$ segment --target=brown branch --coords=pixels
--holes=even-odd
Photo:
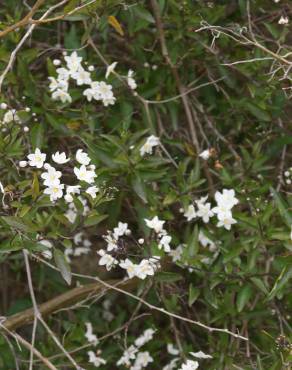
[[[93,283],[91,284],[87,284],[83,286],[75,288],[60,295],[44,303],[39,305],[38,308],[42,316],[47,316],[53,313],[62,308],[68,307],[74,303],[75,303],[87,296],[91,294],[96,294],[96,293],[105,289],[104,285],[97,283]],[[30,308],[11,316],[6,319],[2,325],[8,330],[15,330],[18,328],[31,323],[34,319],[34,309]],[[131,288],[136,285],[136,280],[128,281],[122,286],[127,290]],[[108,282],[110,285],[114,285],[119,281],[113,280]]]
[[[32,17],[40,7],[45,1],[46,0],[37,0],[33,7],[31,9],[24,18],[0,32],[0,38],[4,37],[4,36],[18,28],[26,26],[30,21]]]

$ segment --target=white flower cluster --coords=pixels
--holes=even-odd
[[[17,111],[14,109],[8,109],[5,113],[1,122],[3,124],[7,124],[11,122],[12,122],[20,124],[21,122],[21,120],[19,116]]]
[[[92,351],[88,351],[87,353],[89,357],[89,362],[93,364],[96,367],[98,367],[107,363],[106,360],[101,357],[100,358],[101,352],[100,350],[97,350],[96,353]],[[92,324],[90,322],[86,322],[88,323],[85,323],[86,328],[85,337],[87,339],[88,343],[94,346],[97,346],[99,342],[97,337],[93,332]]]
[[[178,370],[195,370],[199,367],[199,363],[196,361],[190,360],[188,358],[184,364],[183,363],[180,369]]]
[[[218,248],[218,247],[215,242],[214,242],[205,235],[201,229],[199,232],[198,239],[199,243],[205,248],[208,247],[208,250],[213,254],[211,258],[210,257],[206,257],[201,259],[201,262],[205,264],[209,264],[213,261],[215,260],[219,253]],[[181,244],[176,247],[177,248],[170,250],[169,255],[172,259],[172,263],[180,262],[182,261],[183,253],[186,246],[185,244]],[[193,272],[194,270],[190,267],[188,267],[188,265],[185,261],[184,266],[188,268],[189,272]]]
[[[72,198],[72,202],[68,202],[68,208],[64,215],[68,220],[70,223],[74,223],[77,217],[78,212]],[[82,216],[87,216],[90,210],[87,199],[81,196],[78,196],[77,199],[79,200],[83,207]],[[67,186],[67,192],[68,190],[69,186],[68,188]],[[73,193],[70,193],[70,197],[71,195]],[[67,194],[66,194],[64,198],[65,198]]]
[[[139,264],[135,264],[128,258],[124,260],[119,260],[109,253],[118,251],[119,247],[119,241],[121,237],[131,234],[131,230],[128,228],[128,224],[126,223],[119,222],[117,227],[112,231],[108,231],[106,236],[102,236],[107,243],[107,250],[101,249],[96,253],[101,257],[99,261],[99,265],[105,266],[108,271],[117,265],[126,270],[129,278],[137,277],[144,280],[148,275],[153,276],[155,272],[159,267],[159,257],[155,256],[148,259],[142,259]]]
[[[284,16],[282,15],[278,21],[278,24],[283,25],[287,25],[289,23],[289,19],[288,16]]]
[[[195,370],[199,367],[199,363],[196,361],[192,361],[194,360],[187,359],[185,363],[183,363],[179,370]],[[175,357],[165,366],[164,366],[162,370],[173,370],[177,367],[177,363],[180,359],[180,357]],[[191,353],[189,354],[198,359],[210,359],[213,357],[210,355],[206,354],[201,351],[197,351],[199,352],[189,352]],[[167,351],[170,355],[177,356],[179,355],[179,350],[172,345],[173,344],[168,344],[167,347]]]
[[[146,141],[142,146],[140,149],[140,155],[143,156],[146,154],[152,154],[153,150],[154,147],[159,145],[160,143],[160,142],[159,138],[153,135],[152,135],[148,137]]]
[[[171,252],[170,243],[172,239],[172,237],[167,234],[166,230],[163,229],[163,224],[164,226],[165,221],[161,220],[156,216],[151,219],[152,220],[146,219],[145,220],[146,224],[149,228],[153,229],[157,236],[158,248],[164,250],[165,253],[169,253]]]
[[[184,362],[179,370],[196,370],[199,366],[199,365],[198,361],[187,359],[185,363]],[[197,351],[199,352],[189,352],[191,353],[189,354],[198,359],[210,359],[213,357],[210,355],[206,354],[202,351]]]
[[[53,77],[49,77],[50,83],[49,87],[53,100],[59,100],[63,103],[72,103],[72,98],[68,91],[69,87],[69,80],[70,78],[76,81],[77,86],[81,86],[85,85],[90,86],[83,91],[83,94],[89,102],[93,99],[102,102],[104,106],[113,105],[116,99],[112,91],[112,86],[103,81],[92,81],[91,75],[92,67],[87,72],[82,65],[82,57],[79,56],[75,50],[71,55],[65,55],[64,59],[66,63],[66,67],[60,67],[56,69],[57,74],[57,78]],[[56,60],[54,64],[60,65],[62,61]],[[105,77],[108,77],[110,72],[108,69]]]
[[[64,196],[65,201],[68,203],[73,203],[73,198],[72,194],[80,194],[81,185],[67,185],[65,190],[65,184],[61,183],[62,172],[57,169],[48,163],[45,163],[47,156],[46,154],[41,152],[39,148],[36,148],[35,152],[28,155],[28,161],[22,161],[18,164],[23,168],[28,165],[39,169],[44,168],[46,171],[41,174],[41,176],[45,188],[43,193],[49,195],[51,201],[54,202]],[[76,153],[76,159],[79,164],[81,164],[80,168],[75,166],[73,170],[78,180],[91,184],[93,183],[97,175],[95,173],[95,166],[90,164],[90,159],[87,154],[82,149],[78,149]],[[70,159],[66,157],[65,153],[56,152],[56,153],[52,155],[52,160],[57,164],[62,165],[67,163]],[[93,198],[95,198],[96,194],[99,190],[96,186],[90,186],[84,191]],[[68,219],[70,219],[69,215]]]
[[[289,169],[284,172],[284,178],[285,176],[284,180],[287,185],[291,185],[292,181],[291,182],[292,178],[292,167],[289,168]]]
[[[140,370],[148,366],[148,364],[154,361],[150,355],[148,351],[140,352],[139,349],[148,342],[153,339],[154,332],[156,331],[150,328],[145,330],[143,334],[135,340],[134,345],[132,345],[123,352],[123,354],[116,364],[118,366],[124,365],[131,370]],[[134,362],[133,364],[130,362]]]
[[[1,131],[5,132],[7,129],[6,125],[11,123],[15,123],[20,125],[24,123],[26,121],[22,119],[21,118],[19,112],[21,112],[14,109],[10,109],[6,103],[1,103],[0,105],[0,109],[5,111],[4,115],[3,116],[1,121],[0,119],[0,126],[3,126]],[[28,132],[29,131],[29,127],[27,126],[23,126],[22,128],[24,132]],[[28,107],[27,107],[23,110],[26,112],[30,112],[32,110]],[[34,112],[33,115],[35,114]]]
[[[235,195],[235,191],[232,189],[223,189],[221,194],[218,190],[215,194],[216,207],[211,208],[211,203],[207,201],[208,196],[200,198],[200,199],[195,201],[197,208],[196,210],[193,204],[189,205],[183,215],[190,221],[198,217],[202,219],[204,223],[208,223],[211,217],[212,217],[216,214],[218,220],[217,227],[223,227],[227,230],[231,230],[231,225],[238,222],[232,217],[232,208],[239,202]]]
[[[66,258],[69,263],[71,262],[71,256],[74,257],[78,257],[82,255],[85,255],[89,253],[91,249],[90,248],[92,245],[91,241],[85,237],[83,232],[78,232],[78,233],[74,235],[73,239],[75,247],[69,247],[65,249],[65,254]],[[85,210],[85,205],[84,208]],[[89,206],[88,209],[89,211]]]
[[[128,86],[133,90],[135,90],[137,88],[137,84],[134,78],[133,79],[134,72],[131,70],[128,71],[127,82]]]

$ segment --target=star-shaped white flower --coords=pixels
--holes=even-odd
[[[146,223],[147,226],[152,229],[157,233],[161,233],[163,229],[163,224],[164,226],[165,221],[161,220],[156,216],[151,219],[152,220],[146,219],[144,219]]]
[[[39,148],[36,148],[35,153],[29,154],[27,157],[29,161],[29,165],[33,167],[42,168],[46,159],[46,154],[41,152]]]
[[[59,164],[63,164],[67,163],[70,159],[71,158],[67,158],[65,152],[60,153],[58,150],[56,153],[52,155],[52,159],[55,163]]]

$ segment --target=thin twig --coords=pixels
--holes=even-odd
[[[13,66],[16,56],[18,52],[28,38],[32,33],[34,29],[36,26],[36,24],[32,24],[28,29],[27,31],[11,54],[7,65],[0,77],[0,93],[1,91],[3,82],[7,74]],[[59,3],[55,5],[48,9],[40,19],[44,19],[55,9],[65,4],[68,0],[64,0]]]
[[[30,351],[33,351],[34,355],[46,366],[51,370],[59,370],[45,357],[35,348],[28,342],[18,334],[11,331],[7,329],[5,325],[3,325],[0,321],[0,328],[15,339],[17,343],[19,343],[23,345],[23,347],[24,347]]]

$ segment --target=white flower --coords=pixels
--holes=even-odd
[[[96,198],[96,194],[99,190],[99,188],[95,186],[91,186],[87,188],[86,193],[88,194],[94,199]]]
[[[28,163],[26,162],[28,161],[20,161],[19,163],[19,167],[24,168],[26,167]]]
[[[61,79],[57,79],[57,80],[53,77],[48,77],[48,78],[50,81],[49,88],[51,92],[55,91],[55,90],[59,89],[66,92],[68,89],[68,84],[67,80]]]
[[[170,252],[171,249],[169,243],[171,242],[172,238],[172,237],[168,235],[164,235],[159,242],[158,247],[160,249],[165,249],[163,250],[167,253]]]
[[[69,194],[80,194],[80,190],[81,186],[79,185],[70,186],[68,185],[66,189],[66,192]]]
[[[153,339],[153,336],[155,332],[156,331],[151,328],[147,329],[146,329],[141,336],[138,337],[134,342],[137,347],[141,347],[142,346],[148,342]]]
[[[94,182],[94,178],[97,176],[94,171],[88,170],[87,170],[85,165],[82,165],[80,168],[76,167],[74,167],[74,172],[79,181],[84,181],[90,184]]]
[[[74,202],[73,201],[74,199],[71,194],[67,194],[67,192],[64,197],[65,201],[68,203]]]
[[[223,203],[219,205],[218,206],[213,208],[212,211],[213,213],[217,214],[217,218],[220,220],[225,219],[223,218],[228,218],[232,217],[232,213],[228,204],[227,203],[223,204]]]
[[[136,266],[133,262],[128,259],[125,260],[120,262],[119,266],[127,271],[128,275],[130,279],[136,276]]]
[[[204,203],[206,204],[199,203],[198,206],[197,216],[202,218],[204,222],[204,223],[208,223],[211,216],[212,217],[214,214],[211,209],[211,204],[209,203]]]
[[[128,71],[127,82],[128,86],[133,90],[134,90],[138,87],[137,86],[135,79],[133,78],[134,72],[131,70]]]
[[[176,368],[176,364],[179,360],[179,358],[176,358],[172,359],[170,363],[164,366],[162,370],[174,370]]]
[[[218,224],[217,222],[217,227],[222,227],[223,225],[226,230],[230,230],[231,229],[231,225],[237,223],[237,221],[231,217],[228,218],[225,218],[221,220],[219,220]]]
[[[184,217],[188,218],[187,219],[187,221],[191,221],[192,219],[196,218],[197,215],[195,209],[193,205],[189,205],[187,209],[184,213]]]
[[[114,70],[117,64],[117,62],[113,62],[112,64],[108,65],[105,76],[106,80],[109,76]]]
[[[207,160],[210,158],[210,154],[211,154],[209,149],[208,149],[206,150],[205,150],[199,154],[199,158],[200,156],[202,159]]]
[[[104,239],[107,243],[107,251],[110,252],[110,251],[118,249],[117,240],[117,239],[113,237],[110,233],[109,231],[108,234],[102,237],[104,238]]]
[[[239,203],[239,201],[235,196],[235,191],[232,189],[229,190],[224,188],[221,194],[218,190],[215,194],[215,199],[219,207],[220,205],[225,206],[225,207],[230,209],[235,205]]]
[[[151,219],[153,220],[145,219],[144,219],[146,223],[147,226],[152,229],[157,233],[161,233],[163,230],[163,226],[165,222],[166,221],[158,220],[160,219],[156,216]]]
[[[153,276],[155,271],[154,270],[152,263],[148,260],[147,259],[143,259],[136,267],[136,276],[141,279],[144,280],[149,274],[149,276]]]
[[[76,185],[72,186],[67,186],[66,191],[66,195],[64,197],[65,201],[69,203],[73,202],[73,198],[71,194],[80,194],[80,185]]]
[[[83,95],[86,96],[87,99],[90,103],[92,99],[95,98],[95,90],[91,88],[88,88],[83,91]],[[98,100],[100,99],[95,99]]]
[[[208,199],[208,195],[204,197],[202,197],[199,199],[195,201],[198,207],[199,204],[205,204],[207,199]]]
[[[68,162],[70,159],[71,158],[66,158],[66,156],[65,152],[59,153],[59,151],[56,152],[56,153],[52,155],[52,159],[55,163],[59,164],[63,164]]]
[[[58,88],[58,89],[53,92],[52,97],[53,100],[59,100],[63,103],[67,103],[65,102],[71,103],[72,101],[72,99],[69,93],[65,91]]]
[[[76,82],[78,86],[83,85],[85,84],[90,85],[92,81],[90,75],[90,73],[85,70],[81,67],[79,67],[76,72],[72,72],[71,77],[76,80]]]
[[[69,79],[70,75],[70,71],[65,68],[61,67],[63,68],[60,68],[56,69],[57,75],[58,73],[58,77],[57,79],[59,83],[61,80],[66,81]]]
[[[126,223],[119,222],[117,227],[115,228],[114,229],[114,236],[117,240],[120,236],[127,235],[131,232],[130,231],[128,228],[128,224]]]
[[[101,98],[102,99],[107,98],[111,98],[113,93],[112,92],[112,85],[108,84],[107,84],[103,81],[102,81],[97,84],[95,90],[97,93]]]
[[[286,16],[287,17],[281,16],[278,22],[278,24],[283,25],[285,25],[289,23],[289,18]]]
[[[204,353],[205,352],[200,351],[198,352],[190,352],[191,355],[197,358],[202,359],[208,359],[212,358],[212,356]]]
[[[215,243],[207,237],[206,237],[204,233],[200,230],[198,237],[198,239],[200,243],[203,247],[209,246],[210,251],[215,251],[217,248]]]
[[[41,152],[39,148],[36,148],[35,153],[31,154],[30,153],[27,157],[29,161],[29,165],[33,167],[42,168],[46,159],[46,154]]]
[[[113,257],[109,254],[108,254],[102,249],[98,251],[97,250],[97,255],[98,253],[101,257],[98,264],[102,266],[105,265],[107,270],[111,270],[114,265],[118,264],[118,261]]]
[[[95,367],[99,367],[100,365],[104,365],[106,364],[106,360],[100,357],[96,356],[96,354],[92,351],[88,351],[87,353],[89,357],[89,362],[93,364]]]
[[[167,343],[167,349],[168,353],[175,356],[179,354],[179,350],[176,348],[175,348],[173,344],[169,343],[168,345]]]
[[[148,351],[144,351],[146,352],[140,352],[138,353],[134,364],[130,369],[131,370],[139,370],[143,368],[148,366],[148,364],[154,361],[152,357],[150,355]]]
[[[96,335],[94,334],[93,333],[92,323],[88,322],[86,324],[85,322],[86,330],[85,336],[89,343],[91,343],[96,346],[98,344],[98,340]]]
[[[121,358],[118,360],[116,364],[117,366],[124,365],[128,367],[130,366],[130,360],[132,360],[136,358],[136,354],[138,351],[138,349],[133,345],[132,345],[127,349],[125,350]]]
[[[174,263],[181,260],[183,252],[183,245],[179,245],[177,248],[170,251],[169,254],[172,258],[172,262],[174,262]]]
[[[196,361],[191,360],[187,360],[185,364],[182,364],[182,367],[178,370],[195,370],[199,367],[199,363]]]
[[[291,226],[290,239],[291,241],[292,239],[292,224]]]
[[[75,244],[77,245],[81,243],[83,235],[83,232],[80,232],[75,234],[73,239],[74,243]]]
[[[77,217],[77,215],[76,211],[72,210],[73,209],[68,209],[66,213],[65,212],[65,217],[67,218],[70,223],[74,223]]]
[[[47,172],[42,173],[41,176],[41,177],[44,181],[44,185],[47,186],[51,186],[58,185],[60,184],[60,180],[59,180],[62,175],[63,174],[59,171],[56,171],[55,168],[51,167],[50,167]]]
[[[62,63],[61,62],[59,59],[54,59],[53,61],[53,65],[58,66]]]
[[[50,250],[53,246],[53,244],[48,240],[44,239],[37,242],[42,245],[43,245],[48,248],[49,248],[49,249],[42,252],[42,254],[45,258],[50,259],[52,258],[52,251]]]
[[[45,189],[44,190],[44,194],[50,195],[50,200],[53,202],[59,198],[61,198],[63,195],[64,184],[57,184],[50,186]]]
[[[113,96],[109,97],[106,97],[102,99],[103,104],[104,106],[113,105],[115,104],[116,98]]]
[[[83,152],[83,149],[78,149],[76,153],[76,159],[81,165],[85,165],[85,166],[89,165],[89,164],[91,160],[88,155],[87,153]]]
[[[150,136],[149,136],[144,144],[140,149],[140,155],[143,156],[146,154],[144,153],[151,154],[152,154],[153,148],[154,147],[159,145],[160,143],[160,142],[159,138],[153,135],[152,135]]]
[[[69,56],[65,56],[64,58],[66,62],[67,66],[67,67],[70,71],[72,73],[78,70],[81,65],[82,57],[78,57],[78,55],[76,51],[75,51]]]
[[[9,123],[13,121],[19,123],[20,121],[20,119],[18,115],[17,116],[17,111],[14,109],[10,109],[12,110],[8,110],[5,114],[3,118],[3,123]]]

